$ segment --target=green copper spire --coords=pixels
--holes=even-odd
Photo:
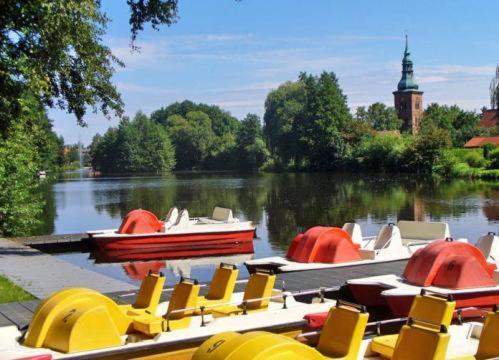
[[[398,91],[409,91],[416,90],[419,88],[414,78],[413,68],[413,64],[410,58],[410,54],[408,46],[408,37],[406,34],[406,39],[404,55],[402,63],[402,75],[401,79],[398,84]]]

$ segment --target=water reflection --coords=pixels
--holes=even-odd
[[[255,258],[282,254],[291,240],[298,232],[315,225],[341,225],[348,221],[357,221],[366,235],[373,235],[381,224],[399,219],[442,221],[448,222],[454,237],[465,237],[474,242],[481,233],[499,230],[499,182],[461,180],[441,181],[410,176],[341,174],[335,173],[297,174],[267,174],[245,175],[218,173],[207,174],[183,173],[162,177],[106,178],[63,180],[46,189],[47,207],[44,226],[38,232],[73,233],[93,229],[117,227],[127,212],[140,207],[150,210],[160,217],[164,217],[170,207],[187,208],[192,217],[209,215],[215,206],[229,207],[240,220],[252,220],[257,226],[258,239],[254,240]],[[86,259],[66,259],[88,267],[88,253]],[[129,262],[136,258],[120,258],[120,262]],[[140,260],[163,260],[158,256]],[[209,280],[211,273],[201,275]],[[200,269],[215,269],[211,265]],[[167,268],[171,261],[166,261]],[[102,264],[97,271],[102,271]]]

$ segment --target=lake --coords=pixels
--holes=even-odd
[[[374,175],[331,173],[236,174],[230,173],[181,173],[160,177],[109,177],[93,178],[77,172],[54,183],[45,185],[44,193],[47,203],[42,226],[36,232],[40,234],[78,233],[93,229],[118,227],[128,211],[138,208],[148,209],[163,219],[170,207],[187,208],[191,217],[211,215],[215,206],[230,207],[236,217],[253,221],[257,227],[257,237],[254,241],[255,254],[236,256],[225,260],[241,263],[251,256],[256,258],[283,254],[296,234],[314,225],[337,225],[354,221],[360,224],[364,235],[375,235],[382,224],[399,220],[419,220],[448,222],[453,238],[466,238],[473,243],[484,233],[499,230],[499,183],[460,179],[449,181],[443,181],[406,175]],[[55,255],[71,263],[129,282],[136,283],[144,266],[166,272],[168,285],[176,283],[181,275],[194,277],[202,281],[209,281],[218,259],[173,260],[160,260],[153,262],[99,263],[90,251],[66,252]],[[248,277],[242,266],[240,278]]]

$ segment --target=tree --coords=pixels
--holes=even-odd
[[[399,130],[402,125],[402,120],[398,118],[398,115],[393,107],[387,107],[385,104],[377,102],[378,103],[371,104],[366,111],[364,107],[357,108],[357,120],[365,121],[372,126],[375,130],[381,131],[388,130]]]
[[[479,125],[480,118],[477,113],[463,110],[456,105],[450,106],[433,103],[426,108],[423,116],[420,127],[424,128],[431,125],[448,131],[451,137],[453,146],[460,147],[470,139],[479,134],[480,130]]]
[[[38,190],[39,185],[36,176],[38,160],[36,148],[23,126],[25,125],[21,122],[10,128],[7,140],[0,140],[0,234],[10,236],[18,236],[30,233],[34,226],[39,224],[39,219],[43,210],[44,203]]]
[[[188,169],[201,168],[205,160],[210,157],[214,144],[215,136],[211,127],[211,119],[204,113],[200,111],[192,111],[187,113],[185,118],[180,115],[173,115],[168,118],[166,128],[172,139],[175,149],[177,161],[177,169]]]
[[[448,130],[439,128],[433,123],[429,123],[420,128],[406,152],[406,159],[404,162],[409,169],[419,172],[431,172],[433,167],[436,163],[441,154],[442,149],[450,147],[452,144],[451,136]]]
[[[102,42],[106,27],[109,20],[100,8],[101,0],[20,0],[20,1],[2,1],[0,16],[0,82],[0,132],[4,135],[11,121],[18,118],[21,111],[20,97],[27,92],[36,95],[43,106],[57,107],[75,115],[79,124],[85,124],[84,117],[87,109],[99,110],[105,115],[122,114],[122,100],[111,80],[116,65],[123,65]],[[144,24],[150,22],[155,29],[161,24],[171,25],[177,18],[177,0],[126,0],[131,10],[130,20],[132,40],[136,39],[137,35],[143,28]]]
[[[300,151],[305,157],[311,169],[330,169],[340,165],[346,155],[346,143],[342,135],[352,123],[352,118],[347,105],[347,99],[340,88],[336,75],[332,72],[324,72],[319,76],[315,76],[304,73],[300,74],[299,81],[304,83],[306,104],[303,115],[298,124],[298,130],[300,142]]]
[[[150,120],[145,114],[138,112],[132,121],[125,118],[120,122],[119,128],[110,128],[102,137],[96,134],[90,146],[91,161],[93,168],[104,173],[161,173],[170,171],[175,166],[175,159],[173,146],[165,129],[160,125]]]
[[[262,128],[260,118],[254,114],[248,114],[241,122],[237,136],[237,148],[236,152],[237,156],[237,167],[245,169],[256,170],[262,166],[268,157],[268,151],[263,140]]]
[[[303,82],[286,82],[268,94],[265,103],[264,126],[263,130],[266,142],[269,149],[273,156],[277,159],[281,166],[288,167],[291,162],[295,162],[300,156],[298,148],[299,137],[297,130],[297,125],[298,119],[302,118],[305,104],[305,88]]]

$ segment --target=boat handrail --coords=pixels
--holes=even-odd
[[[272,300],[283,299],[283,304],[282,309],[287,309],[287,305],[286,300],[288,296],[303,295],[320,294],[320,302],[325,303],[325,293],[328,291],[333,291],[337,290],[337,287],[329,287],[331,288],[319,287],[321,288],[306,290],[300,290],[292,292],[286,291],[282,292],[282,294],[266,297],[256,298],[239,301],[233,301],[224,303],[220,303],[208,305],[204,305],[178,309],[168,312],[162,316],[166,319],[167,325],[166,331],[170,332],[170,317],[173,315],[178,313],[200,311],[201,319],[201,327],[204,327],[206,324],[204,320],[205,310],[220,307],[232,305],[237,305],[242,307],[243,315],[247,315],[247,304],[267,300]]]
[[[370,326],[376,326],[376,331],[379,332],[380,326],[383,325],[392,323],[396,323],[400,322],[407,321],[408,317],[400,317],[402,318],[387,319],[378,321],[370,322],[366,324],[366,328]],[[317,336],[321,334],[322,330],[315,330],[317,331],[313,331],[299,334],[295,337],[295,339],[299,339],[313,336]]]

